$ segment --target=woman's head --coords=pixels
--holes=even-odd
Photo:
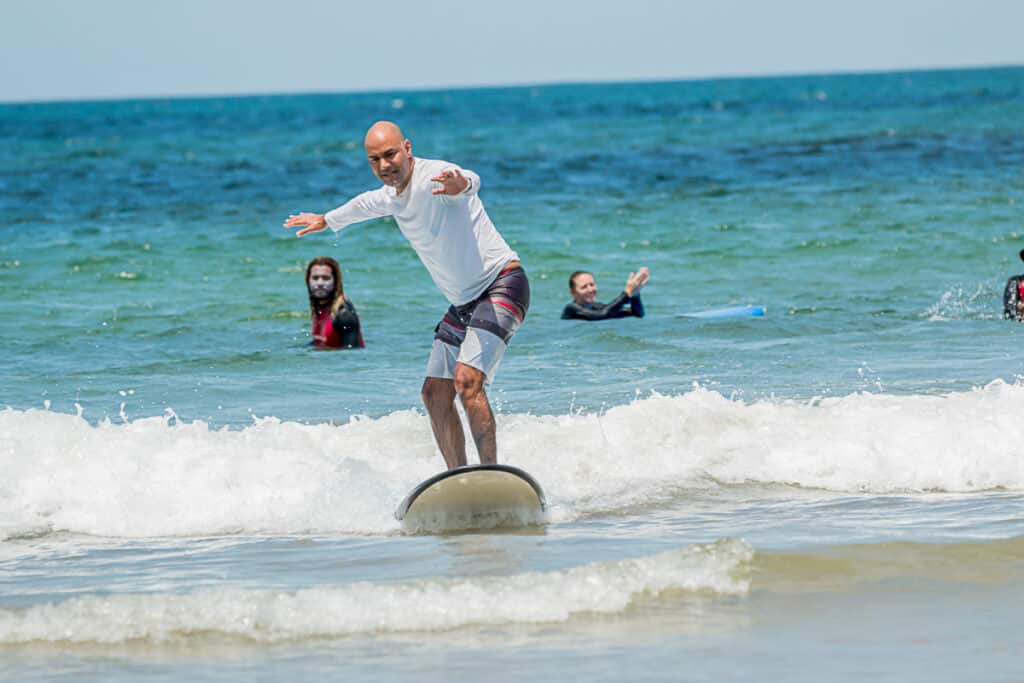
[[[597,288],[595,280],[592,274],[587,271],[576,271],[569,277],[569,291],[575,302],[579,304],[588,304],[592,303],[596,300],[597,292]]]

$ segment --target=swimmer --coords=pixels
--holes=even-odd
[[[1004,318],[1009,320],[1020,321],[1024,321],[1024,275],[1017,275],[1009,278],[1005,286],[1003,299],[1004,309]],[[1021,260],[1024,261],[1024,250],[1021,250],[1020,255]]]
[[[354,305],[344,294],[341,269],[336,260],[330,257],[320,256],[311,260],[306,269],[306,281],[309,297],[313,344],[318,347],[341,348],[348,349],[365,347],[361,332],[360,322]]]
[[[645,312],[638,292],[650,278],[648,267],[644,266],[634,273],[630,273],[623,291],[608,304],[596,303],[597,287],[593,275],[587,271],[576,271],[569,278],[569,291],[573,298],[572,302],[566,305],[560,318],[595,321],[628,317],[643,317]]]

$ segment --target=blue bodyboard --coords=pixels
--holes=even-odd
[[[758,305],[748,305],[744,306],[737,306],[696,312],[684,313],[683,317],[706,319],[739,318],[752,317],[764,317],[766,313],[766,307]]]

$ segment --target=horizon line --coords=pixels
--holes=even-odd
[[[12,106],[81,103],[106,103],[115,102],[205,99],[238,99],[262,97],[395,94],[453,91],[513,89],[537,87],[560,87],[584,85],[622,85],[638,83],[673,83],[795,78],[937,72],[990,70],[1024,68],[1024,63],[974,63],[968,64],[913,67],[891,67],[838,69],[833,71],[788,71],[671,77],[641,77],[609,80],[593,79],[578,79],[543,81],[511,81],[502,83],[476,84],[429,85],[419,87],[401,86],[366,89],[311,89],[226,92],[204,92],[169,94],[103,95],[84,97],[73,96],[37,99],[0,99],[0,106]]]

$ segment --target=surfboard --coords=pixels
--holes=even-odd
[[[682,314],[683,317],[706,319],[757,317],[763,317],[766,313],[766,307],[758,305],[748,305],[744,306],[736,306]]]
[[[544,524],[546,501],[540,485],[526,472],[513,466],[498,464],[464,466],[442,472],[422,482],[408,494],[395,511],[396,518],[401,521],[403,530],[411,532],[435,532],[518,527]]]

